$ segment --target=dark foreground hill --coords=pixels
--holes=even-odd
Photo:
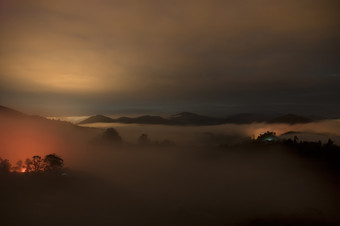
[[[157,149],[142,149],[126,150],[122,152],[106,151],[98,146],[93,151],[96,167],[85,168],[89,173],[74,174],[69,170],[66,175],[22,174],[0,174],[1,208],[1,225],[36,225],[100,225],[153,226],[165,225],[192,226],[200,225],[209,226],[234,225],[339,225],[340,219],[338,212],[340,205],[338,174],[325,165],[319,164],[297,155],[297,150],[280,146],[259,144],[258,148],[238,147],[225,149],[197,148],[179,150],[175,148],[161,151]]]
[[[13,109],[0,105],[0,115],[4,116],[17,117],[24,117],[28,115],[25,115],[25,114]]]

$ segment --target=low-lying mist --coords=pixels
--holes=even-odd
[[[262,133],[269,131],[274,131],[278,136],[288,132],[301,132],[300,136],[303,136],[307,134],[319,134],[318,138],[325,142],[329,138],[333,139],[335,143],[340,144],[340,120],[323,120],[325,121],[301,124],[281,124],[263,123],[241,124],[227,124],[212,126],[176,126],[154,125],[125,124],[117,123],[96,123],[81,125],[86,127],[105,128],[109,128],[111,127],[116,128],[124,139],[129,142],[135,142],[142,133],[148,134],[153,139],[158,140],[169,139],[181,144],[195,144],[201,137],[201,135],[209,133],[235,137],[248,137],[255,138]],[[306,140],[309,140],[308,136],[305,136]],[[236,140],[234,141],[238,142],[240,141]]]
[[[328,134],[338,143],[340,132],[340,122],[335,120],[299,125],[272,124],[256,123],[248,125],[232,125],[189,127],[144,125],[102,124],[91,125],[92,128],[75,126],[69,123],[41,119],[29,120],[3,120],[1,136],[1,157],[7,158],[12,162],[29,157],[51,153],[56,153],[64,159],[66,168],[86,172],[85,182],[72,182],[72,187],[59,185],[51,190],[47,185],[51,182],[40,182],[38,191],[25,189],[25,186],[7,187],[6,193],[12,193],[4,200],[8,205],[6,220],[15,224],[21,224],[39,217],[45,221],[56,215],[53,225],[72,225],[76,224],[91,225],[250,225],[260,223],[264,225],[284,223],[296,225],[303,224],[339,223],[338,211],[340,206],[338,173],[327,167],[324,163],[304,158],[287,147],[268,145],[256,147],[236,145],[267,131],[275,131],[279,135],[291,131],[299,131],[302,139],[303,133]],[[123,141],[107,142],[103,137],[105,128],[114,127]],[[22,218],[10,217],[14,208]],[[22,203],[30,203],[35,211],[26,209]],[[140,134],[147,134],[147,142],[142,142]],[[64,178],[73,178],[72,171]]]

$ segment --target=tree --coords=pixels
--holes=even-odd
[[[0,156],[0,172],[10,172],[11,166],[11,165],[8,159],[2,159]]]
[[[294,143],[296,144],[299,139],[295,134],[294,139]]]
[[[12,167],[12,171],[15,172],[22,172],[23,165],[23,161],[21,160],[19,160],[16,164],[16,166]]]
[[[257,137],[257,141],[260,142],[275,142],[279,141],[279,138],[277,137],[275,132],[272,132],[268,131],[263,134],[261,134]]]
[[[327,144],[326,142],[326,146],[330,147],[333,146],[334,142],[334,141],[329,138]]]
[[[57,171],[61,170],[64,164],[64,160],[60,157],[55,154],[48,154],[50,155],[46,155],[44,159],[45,168],[45,171]]]
[[[139,137],[138,144],[143,145],[149,145],[151,142],[147,134],[143,134]]]
[[[118,132],[113,128],[108,128],[108,130],[107,128],[103,134],[103,139],[108,142],[118,143],[122,143],[122,139]]]
[[[27,158],[25,161],[25,169],[26,167],[25,172],[31,172],[33,169],[33,163],[31,159]]]
[[[43,170],[43,160],[41,156],[36,155],[32,157],[33,171],[36,172]]]

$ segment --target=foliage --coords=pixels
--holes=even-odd
[[[108,142],[121,143],[122,143],[122,139],[118,132],[113,128],[108,128],[108,130],[107,128],[103,134],[103,139]]]
[[[278,137],[277,137],[275,132],[272,132],[268,131],[263,134],[260,134],[257,138],[256,140],[260,142],[272,142],[279,141]]]
[[[28,173],[49,172],[56,172],[60,171],[63,167],[64,165],[64,161],[62,158],[55,154],[48,154],[50,155],[46,155],[43,159],[41,156],[36,155],[31,158],[33,159],[27,158],[23,163],[22,159],[17,162],[15,166],[11,167],[11,165],[8,159],[2,159],[0,156],[0,172],[10,173],[11,172],[24,172]]]
[[[57,171],[61,170],[64,164],[64,160],[60,157],[55,154],[50,154],[45,156],[44,160],[43,160],[45,165],[44,168],[45,171]]]
[[[33,171],[36,172],[41,171],[43,168],[43,158],[42,160],[41,156],[36,155],[32,157],[32,159]]]
[[[11,168],[11,165],[8,159],[2,159],[0,156],[0,172],[9,172]]]
[[[26,167],[25,172],[31,172],[33,169],[33,163],[31,159],[27,158],[25,161],[25,169]]]
[[[138,144],[143,145],[149,145],[151,142],[147,134],[143,134],[139,137],[138,142]]]
[[[12,166],[12,171],[17,172],[21,172],[22,169],[24,165],[23,166],[23,161],[21,160],[19,160],[13,168]]]

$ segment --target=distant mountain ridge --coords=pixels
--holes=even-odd
[[[91,116],[80,122],[77,124],[104,123],[109,123],[113,122],[131,124],[144,124],[167,125],[181,125],[179,126],[192,125],[202,126],[209,125],[232,124],[246,124],[258,122],[271,123],[297,124],[300,123],[309,123],[314,121],[318,121],[318,119],[310,118],[299,115],[291,114],[287,114],[276,117],[266,115],[247,113],[243,113],[230,115],[226,117],[213,117],[201,115],[189,112],[182,112],[166,118],[159,116],[146,115],[135,117],[121,117],[116,119],[103,115],[97,115]],[[47,119],[40,116],[31,116],[10,108],[0,105],[0,116],[2,115],[8,117],[28,117],[38,119]]]
[[[171,116],[169,120],[169,124],[174,125],[214,125],[223,124],[223,119],[219,118],[210,117],[208,116],[204,116],[189,112],[181,112],[181,113]]]
[[[115,122],[115,120],[109,117],[102,115],[94,115],[96,116],[91,116],[88,118],[84,120],[83,120],[77,124],[86,124],[90,123],[105,122]]]
[[[313,121],[312,119],[297,115],[291,114],[284,115],[277,117],[272,117],[264,115],[247,113],[237,114],[231,115],[225,118],[221,118],[215,117],[205,116],[189,112],[182,112],[177,114],[173,115],[168,118],[164,118],[160,116],[155,116],[147,115],[136,117],[122,117],[115,119],[102,115],[98,115],[92,116],[78,123],[79,124],[95,123],[104,122],[113,122],[131,124],[147,124],[170,125],[195,125],[200,126],[209,125],[232,124],[247,124],[256,122],[279,123],[293,124],[302,123],[308,123]]]
[[[236,114],[228,116],[225,120],[225,123],[242,124],[247,124],[255,122],[266,122],[270,117],[265,115],[246,113],[239,113],[241,114]]]
[[[116,122],[123,123],[128,123],[145,124],[165,124],[168,122],[167,119],[163,118],[159,116],[155,116],[145,115],[144,116],[140,116],[135,118],[125,117],[121,117],[115,120]]]
[[[308,123],[314,121],[311,119],[306,117],[293,114],[286,114],[273,119],[268,122],[271,123],[280,123],[293,124],[304,123]]]

